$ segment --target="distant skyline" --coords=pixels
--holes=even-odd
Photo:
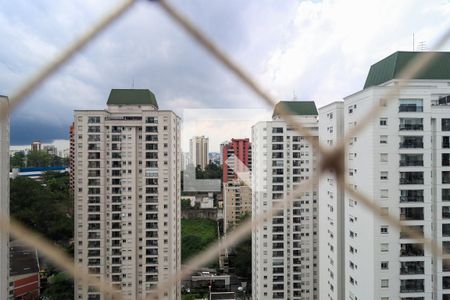
[[[172,0],[175,4],[279,100],[315,100],[318,107],[340,99],[362,89],[370,65],[398,50],[412,51],[412,37],[414,32],[416,45],[424,41],[429,48],[450,24],[450,2],[441,0],[359,1],[355,0],[319,1],[276,1],[272,0],[248,1],[190,1]],[[11,145],[26,145],[37,139],[47,143],[68,139],[74,109],[104,109],[111,88],[147,88],[155,92],[160,108],[173,110],[182,117],[184,109],[250,108],[271,111],[259,99],[194,42],[163,13],[154,2],[138,2],[127,14],[73,59],[31,96],[26,103],[13,113],[11,125]],[[83,32],[118,1],[28,1],[22,0],[12,1],[0,0],[0,35],[5,42],[0,49],[0,94],[8,95],[61,49]],[[210,124],[207,130],[216,135],[217,140],[226,140],[230,132],[222,129],[223,124]],[[248,123],[234,123],[239,133],[249,132]]]

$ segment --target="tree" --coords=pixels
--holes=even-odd
[[[48,279],[49,284],[48,288],[44,291],[43,295],[43,299],[51,300],[70,299],[74,299],[74,285],[72,280],[69,276],[62,272],[59,272]]]
[[[11,169],[14,168],[24,168],[25,166],[25,153],[21,151],[15,153],[10,158],[10,165]]]
[[[25,225],[36,231],[51,240],[58,242],[65,246],[73,237],[73,203],[68,191],[68,174],[50,173],[44,175],[42,183],[26,177],[18,177],[11,180],[10,205],[11,215]]]

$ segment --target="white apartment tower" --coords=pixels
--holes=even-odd
[[[317,217],[317,187],[315,186],[309,190],[305,190],[291,205],[284,205],[281,213],[254,230],[252,234],[252,299],[317,299],[318,295],[317,256],[318,238]],[[300,183],[309,179],[316,170],[316,156],[310,144],[280,117],[279,111],[281,105],[313,132],[317,139],[318,129],[317,110],[314,102],[298,101],[281,101],[275,107],[272,121],[259,122],[252,127],[252,218],[271,209],[273,205],[283,203],[283,199],[292,193],[293,189]]]
[[[207,137],[201,136],[196,136],[189,140],[190,144],[190,153],[191,157],[190,161],[194,166],[195,167],[200,166],[200,167],[203,171],[208,164],[209,143],[209,139]]]
[[[443,257],[435,256],[425,248],[423,242],[411,239],[404,231],[392,227],[347,193],[344,193],[343,228],[340,222],[327,222],[328,216],[333,217],[329,210],[340,211],[339,201],[331,202],[327,193],[327,181],[321,181],[320,194],[320,224],[327,227],[321,229],[320,249],[329,253],[321,253],[321,260],[331,257],[343,257],[331,250],[330,244],[343,244],[345,262],[332,266],[328,260],[320,264],[321,291],[319,299],[434,300],[450,300],[450,194],[450,52],[437,53],[437,59],[414,78],[404,82],[406,86],[387,105],[386,92],[402,80],[399,76],[406,65],[420,53],[414,52],[396,52],[371,67],[363,90],[344,98],[343,126],[345,132],[359,123],[374,105],[386,106],[381,115],[356,136],[352,137],[346,147],[345,159],[346,167],[346,182],[372,198],[381,206],[384,214],[388,214],[400,219],[404,227],[409,227],[421,232],[424,237],[432,239],[442,246],[445,253]],[[333,111],[324,107],[320,115],[320,132],[324,131],[330,122],[325,115]],[[339,284],[337,276],[343,278],[343,283]]]
[[[155,97],[151,91],[134,89],[122,90],[114,89],[110,93],[106,110],[77,110],[74,114],[74,141],[75,149],[74,162],[75,190],[74,194],[75,210],[75,261],[88,268],[92,275],[107,279],[128,299],[144,299],[157,284],[166,280],[180,269],[180,176],[181,160],[180,137],[180,118],[171,111],[159,110]],[[103,296],[89,286],[84,286],[75,282],[75,299],[111,299]],[[180,287],[176,285],[162,298],[166,299],[180,299]]]
[[[9,139],[10,135],[9,128],[9,118],[0,119],[0,213],[2,219],[9,219],[9,172],[10,168],[9,163],[10,158],[9,155]],[[0,299],[9,299],[9,234],[3,231],[0,231]],[[7,109],[9,102],[7,97],[0,95],[0,111],[3,109]]]
[[[337,184],[335,174],[329,170],[324,170],[319,182],[319,203],[318,205],[319,213],[319,293],[321,299],[328,299],[341,300],[345,299],[342,287],[345,280],[345,275],[343,271],[345,258],[345,250],[343,240],[338,237],[344,236],[344,214],[343,189]],[[332,103],[319,109],[319,140],[322,146],[329,150],[342,140],[343,134],[343,112],[344,104],[342,101]]]

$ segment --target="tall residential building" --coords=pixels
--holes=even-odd
[[[74,195],[75,183],[75,127],[74,129],[75,123],[73,122],[70,127],[69,129],[70,145],[69,151],[69,155],[70,183],[70,189],[71,195]]]
[[[202,136],[196,136],[191,139],[190,140],[190,153],[191,157],[190,161],[195,167],[199,166],[203,171],[208,164],[209,141],[210,140],[206,137]]]
[[[251,187],[242,182],[238,180],[232,180],[223,184],[224,218],[224,232],[227,232],[227,230],[237,225],[241,218],[251,213],[252,209],[252,192]]]
[[[333,228],[335,244],[344,244],[345,262],[339,266],[343,269],[334,274],[329,264],[320,264],[320,276],[328,276],[328,280],[324,278],[321,282],[333,282],[333,277],[343,276],[344,282],[333,289],[345,289],[335,295],[345,294],[345,299],[420,300],[431,299],[450,300],[450,269],[449,265],[450,241],[450,70],[450,52],[439,52],[436,59],[414,78],[404,82],[405,86],[388,106],[384,98],[388,90],[401,82],[400,75],[405,66],[420,53],[413,52],[397,52],[371,66],[364,89],[345,98],[343,122],[345,131],[358,124],[374,105],[386,106],[381,115],[356,136],[350,137],[345,155],[347,183],[371,197],[381,206],[384,214],[388,214],[400,219],[404,227],[398,231],[347,193],[344,194],[344,225],[342,230]],[[425,237],[434,240],[444,248],[444,257],[436,256],[424,247],[424,243],[410,238],[403,229],[407,227],[415,229]],[[320,205],[321,221],[329,211],[340,207]],[[329,293],[320,293],[320,299],[344,299]],[[331,240],[321,239],[320,249],[326,249]],[[321,194],[320,199],[326,201],[326,196]],[[330,291],[329,284],[323,290]],[[342,226],[337,221],[336,226]]]
[[[31,151],[41,151],[42,149],[42,142],[40,141],[33,141],[31,145]]]
[[[9,154],[9,139],[10,135],[9,128],[9,118],[0,119],[0,212],[2,219],[9,219],[9,173],[10,167],[9,163],[10,159]],[[9,295],[9,234],[4,231],[0,231],[0,299],[8,299]],[[0,95],[0,110],[8,108],[9,102],[8,98]]]
[[[143,299],[159,282],[163,282],[180,270],[180,177],[181,159],[180,136],[180,119],[173,111],[159,110],[155,95],[149,90],[129,89],[125,90],[113,89],[109,96],[106,110],[78,110],[74,112],[75,176],[75,261],[87,267],[92,275],[104,277],[120,290],[123,296],[130,299]],[[104,299],[96,290],[75,282],[75,299]],[[167,294],[163,295],[165,299],[180,299],[180,286],[174,285]]]
[[[313,185],[309,190],[305,190],[289,205],[283,203],[285,197],[291,194],[296,186],[312,177],[316,170],[316,156],[312,148],[305,138],[299,134],[281,118],[279,113],[281,105],[315,134],[313,138],[317,138],[318,130],[318,113],[314,102],[308,101],[281,101],[275,107],[272,121],[259,122],[252,127],[252,217],[259,215],[270,209],[276,204],[281,204],[282,209],[281,213],[257,228],[252,233],[252,299],[317,299],[318,295],[317,256],[318,233],[317,222],[317,186]]]
[[[344,210],[345,204],[343,201],[344,190],[337,184],[335,174],[328,170],[324,170],[319,182],[319,248],[319,289],[320,299],[325,299],[344,300],[344,289],[340,288],[344,285],[345,279],[345,275],[343,271],[345,259],[345,249],[343,240],[339,238],[345,234],[344,227]],[[342,101],[332,103],[319,109],[319,140],[322,146],[330,150],[342,140],[343,136],[343,114],[344,104]]]
[[[225,184],[229,181],[238,179],[236,172],[246,172],[251,171],[251,144],[248,138],[242,139],[233,139],[229,142],[225,144],[221,145],[222,150],[221,156],[223,159],[223,183]]]
[[[246,214],[251,213],[251,184],[250,180],[251,164],[251,144],[249,138],[243,139],[232,139],[231,141],[221,144],[221,153],[223,173],[222,180],[223,178],[224,222],[225,233],[228,228],[236,225],[240,218]]]

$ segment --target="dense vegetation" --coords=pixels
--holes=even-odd
[[[30,151],[27,155],[23,152],[17,152],[10,157],[10,162],[11,168],[37,167],[62,166],[68,166],[68,158],[64,158],[54,155],[50,154],[46,151],[42,150],[36,151]]]
[[[18,177],[11,180],[10,209],[11,216],[36,232],[55,243],[64,248],[68,254],[73,255],[73,205],[72,198],[69,193],[69,176],[65,174],[49,172],[44,174],[41,182],[25,177]],[[51,300],[68,299],[73,299],[73,281],[64,273],[50,265],[46,265],[47,273],[49,277],[49,284],[44,293],[45,299]]]
[[[182,262],[186,262],[186,260],[195,254],[203,250],[211,243],[217,240],[217,225],[216,221],[207,219],[181,219],[181,236],[182,240],[181,251]]]

